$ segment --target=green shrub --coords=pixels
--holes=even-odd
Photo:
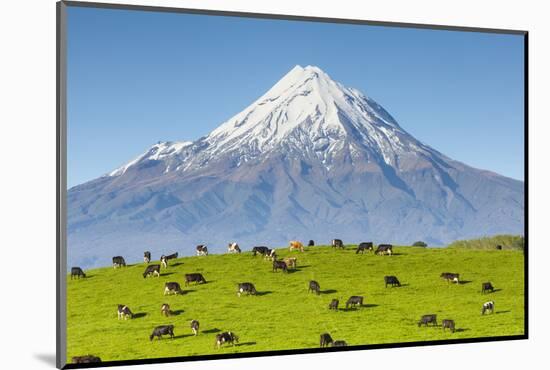
[[[428,246],[427,243],[426,243],[422,241],[417,241],[413,243],[413,246],[420,247],[426,247]]]

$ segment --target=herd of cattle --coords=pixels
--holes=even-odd
[[[276,250],[263,246],[256,246],[251,249],[253,256],[261,255],[272,261],[273,272],[280,270],[288,273],[288,269],[297,269],[297,257],[277,258]],[[143,274],[143,278],[160,276],[161,266],[167,269],[169,260],[178,258],[178,253],[160,256],[160,264],[151,264],[151,252],[145,251],[143,261],[147,265]],[[392,244],[379,244],[375,251],[373,242],[362,242],[357,246],[356,254],[370,251],[378,255],[394,255]],[[215,348],[219,348],[224,344],[231,344],[238,343],[238,337],[234,332],[228,331],[217,334],[215,338]],[[161,325],[154,328],[149,338],[150,342],[155,338],[161,339],[164,334],[174,339],[174,325]],[[345,340],[333,340],[329,333],[322,333],[320,337],[320,347],[337,347],[348,346]],[[237,283],[237,294],[257,295],[257,290],[252,282]],[[166,282],[164,286],[164,295],[185,293],[178,282]],[[364,296],[351,296],[345,303],[346,310],[364,306]],[[185,287],[193,282],[197,284],[203,284],[207,281],[201,273],[185,274]],[[422,315],[418,323],[418,327],[431,325],[438,326],[437,315],[433,314]],[[134,315],[128,306],[119,303],[117,310],[118,319],[132,319]],[[72,357],[72,363],[85,363],[102,362],[98,356],[89,355]],[[442,272],[440,277],[450,283],[460,284],[458,273]],[[402,287],[399,279],[395,276],[384,276],[385,287]],[[481,314],[494,313],[495,305],[494,301],[483,302]],[[86,278],[86,273],[79,267],[72,267],[70,278]],[[116,256],[112,258],[113,268],[126,267],[126,262],[122,256]],[[443,330],[449,329],[453,334],[455,331],[455,322],[451,319],[443,319],[442,324]],[[321,291],[320,285],[317,281],[311,280],[308,287],[308,291],[320,295]],[[298,250],[304,252],[304,245],[298,241],[290,241],[289,246],[289,251]],[[168,303],[162,303],[160,313],[167,318],[173,314]],[[481,292],[483,294],[496,291],[491,282],[483,282]],[[228,253],[242,253],[238,243],[228,243]],[[205,245],[197,245],[196,250],[197,256],[208,256],[208,250]],[[190,320],[190,327],[194,335],[198,335],[200,324],[198,320]],[[336,249],[346,249],[341,239],[332,239],[331,246]],[[339,299],[332,299],[328,306],[329,310],[338,310]],[[307,243],[309,247],[315,246],[315,241],[311,240]]]

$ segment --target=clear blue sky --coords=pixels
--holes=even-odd
[[[295,65],[317,65],[333,78],[347,86],[357,88],[387,109],[406,130],[422,141],[454,159],[523,181],[524,142],[523,127],[523,36],[273,20],[69,7],[68,14],[68,187],[73,186],[103,175],[140,154],[159,141],[193,140],[207,134],[225,120],[240,111],[262,94]]]

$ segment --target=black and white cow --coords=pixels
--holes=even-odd
[[[76,278],[85,278],[86,276],[82,269],[79,267],[72,267],[71,270],[71,279]]]
[[[309,283],[308,289],[308,293],[311,292],[315,292],[318,296],[320,293],[320,285],[317,281],[311,280]]]
[[[490,292],[494,292],[494,288],[490,282],[484,282],[486,283],[482,283],[482,287],[481,292],[482,294]]]
[[[163,303],[161,307],[161,315],[168,317],[172,315],[172,312],[170,308],[169,304],[165,303]]]
[[[239,339],[238,336],[234,333],[229,331],[227,332],[223,332],[216,335],[216,338],[215,347],[220,348],[223,344],[227,343],[233,345],[235,341],[237,344]]]
[[[164,268],[166,268],[168,264],[168,261],[172,259],[176,259],[178,256],[178,252],[168,255],[162,255],[160,259],[161,263]]]
[[[309,247],[315,246],[315,244],[314,240],[309,240],[308,244],[308,248]]]
[[[178,282],[166,282],[164,288],[164,295],[175,294],[182,294],[183,292]]]
[[[124,319],[133,318],[133,314],[128,306],[119,304],[117,310],[118,315],[118,319]]]
[[[153,264],[155,265],[151,265],[147,266],[143,274],[143,278],[145,278],[149,276],[155,276],[159,277],[160,275],[160,265],[158,264]]]
[[[116,256],[112,258],[113,267],[115,268],[119,267],[123,267],[127,265],[126,264],[124,258],[121,256]]]
[[[361,253],[363,254],[366,251],[373,251],[374,249],[373,242],[363,242],[359,244],[357,250],[356,249],[356,254]]]
[[[395,276],[386,276],[384,277],[385,285],[386,289],[389,284],[391,287],[395,287],[396,286],[400,287],[401,285],[397,277]]]
[[[151,260],[151,253],[149,251],[145,251],[144,254],[144,258],[143,256],[144,262],[144,263],[148,264]]]
[[[375,252],[375,254],[380,255],[392,255],[393,253],[393,246],[389,244],[379,244]]]
[[[433,326],[437,326],[437,315],[433,314],[426,314],[428,315],[423,315],[418,323],[418,327],[420,327],[422,325],[428,326],[429,323],[433,324]]]
[[[198,320],[192,320],[190,323],[191,330],[192,330],[195,336],[198,335],[200,324]]]
[[[337,299],[332,299],[330,303],[329,304],[328,308],[332,310],[338,310],[339,300]]]
[[[195,285],[200,284],[206,283],[206,281],[202,274],[200,273],[193,273],[189,274],[185,274],[185,285],[188,286],[190,282],[195,282]]]
[[[246,282],[242,283],[239,283],[237,289],[237,295],[240,297],[242,293],[247,293],[247,295],[256,295],[257,293],[255,286],[252,283]]]
[[[253,246],[252,252],[253,256],[256,256],[258,254],[263,255],[265,256],[271,249],[265,246],[255,246],[254,248]]]
[[[332,347],[343,347],[347,346],[347,342],[343,340],[337,340],[332,343]]]
[[[91,355],[86,355],[84,356],[73,356],[72,359],[72,363],[75,364],[98,363],[102,362],[101,358],[97,356]]]
[[[274,261],[273,262],[273,267],[272,271],[276,273],[278,269],[280,269],[284,272],[287,272],[288,274],[288,268],[287,264],[284,261],[276,260]]]
[[[455,331],[455,324],[454,320],[446,319],[445,318],[442,322],[443,331],[444,330],[448,328],[453,334]]]
[[[228,252],[231,253],[241,253],[241,250],[239,246],[236,242],[233,242],[228,244]]]
[[[364,298],[363,296],[352,296],[347,300],[346,305],[346,309],[347,309],[351,306],[352,308],[356,306],[356,305],[363,306],[363,302]]]
[[[453,282],[457,284],[459,283],[459,275],[460,274],[456,273],[443,272],[440,276],[440,277],[448,282],[448,283]]]
[[[320,335],[320,347],[326,347],[330,346],[333,342],[333,340],[329,333],[324,333]]]
[[[494,313],[495,304],[494,301],[487,301],[489,302],[485,302],[482,307],[482,311],[481,313],[483,316],[486,312],[490,311],[492,313]]]
[[[275,261],[277,257],[276,250],[274,249],[269,249],[264,256],[264,258],[273,261]]]
[[[207,256],[208,254],[208,249],[206,245],[198,245],[197,244],[196,251],[197,256]]]
[[[155,338],[153,337],[157,337],[161,340],[163,335],[169,335],[173,340],[174,336],[174,325],[161,325],[163,326],[159,326],[155,327],[151,335],[150,336],[150,341],[151,341]]]
[[[344,245],[342,240],[340,239],[333,239],[331,244],[333,248],[339,248],[344,249]]]

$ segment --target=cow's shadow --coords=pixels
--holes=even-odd
[[[184,289],[180,291],[181,296],[182,295],[187,295],[185,294],[196,292],[196,290],[194,289]]]
[[[168,276],[174,274],[174,272],[166,272],[164,273],[160,273],[159,277],[160,276]]]
[[[468,331],[471,329],[465,328],[459,328],[454,331],[456,332],[463,332]]]
[[[173,339],[178,339],[182,338],[191,337],[195,335],[193,334],[183,334],[175,336],[174,335]]]
[[[500,289],[495,289],[491,291],[484,293],[481,294],[490,294],[495,293],[503,290],[499,288]]]
[[[500,314],[509,313],[512,311],[508,310],[503,310],[505,311],[496,311],[495,314]]]
[[[468,284],[473,282],[470,280],[461,280],[460,282],[459,280],[459,285],[463,285]]]
[[[267,291],[259,292],[260,291],[256,292],[257,297],[258,296],[262,296],[267,295],[273,293],[272,291]]]
[[[169,266],[175,267],[181,265],[183,265],[183,262],[177,262],[172,264]]]
[[[137,319],[147,316],[147,313],[143,312],[141,312],[133,314],[133,319]]]
[[[217,328],[212,328],[214,329],[203,330],[202,333],[207,334],[217,333],[221,332],[221,330]]]
[[[329,289],[325,290],[321,290],[320,293],[321,294],[332,294],[337,292],[337,290],[333,289]]]
[[[177,316],[185,312],[184,311],[183,309],[179,309],[177,310],[172,310],[170,313],[171,316]]]
[[[242,343],[235,344],[236,347],[245,346],[250,346],[258,344],[255,342],[244,342]]]

